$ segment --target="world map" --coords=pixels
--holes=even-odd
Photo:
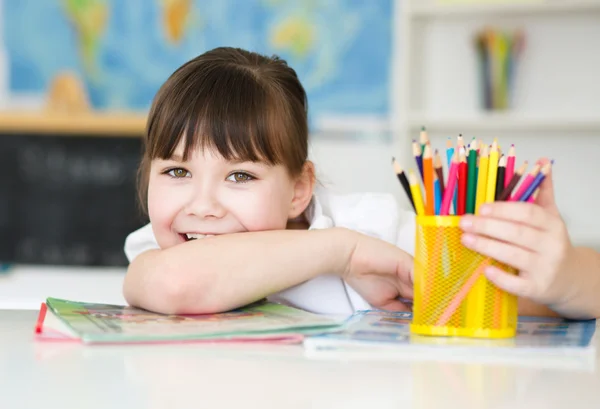
[[[285,59],[297,72],[308,93],[311,120],[327,116],[387,116],[389,108],[389,95],[392,31],[393,0],[89,0],[3,0],[4,40],[9,62],[9,88],[10,93],[43,94],[54,76],[66,70],[74,71],[82,78],[93,106],[100,109],[147,110],[157,90],[173,71],[183,63],[207,50],[220,46],[240,47],[269,55],[276,54]]]

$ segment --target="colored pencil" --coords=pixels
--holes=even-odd
[[[522,176],[525,172],[528,166],[528,162],[526,160],[522,165],[514,174],[511,179],[509,183],[504,189],[498,199],[500,201],[506,201],[511,195],[513,190],[517,185]]]
[[[462,135],[463,134],[459,134],[457,138],[456,146],[455,150],[460,153],[461,148],[465,147],[464,146],[464,139]],[[458,185],[457,187],[453,201],[454,209],[454,213],[457,214],[458,202]],[[460,161],[459,159],[459,163],[460,165]]]
[[[449,136],[446,142],[446,151],[447,165],[447,169],[449,170],[451,165],[453,154],[454,156],[454,149],[451,138]]]
[[[540,188],[536,189],[532,195],[528,198],[527,202],[530,203],[535,203],[538,195],[539,193],[539,189]]]
[[[487,180],[485,202],[487,203],[495,201],[496,189],[495,190],[497,175],[498,161],[499,159],[498,144],[495,138],[490,149],[489,159]]]
[[[437,173],[433,173],[434,191],[434,213],[436,215],[440,215],[442,197],[441,186],[440,180],[437,175]]]
[[[457,183],[457,177],[459,164],[458,161],[458,155],[456,151],[451,159],[451,163],[449,169],[449,173],[441,207],[440,214],[445,216],[449,215],[450,209],[451,204],[455,194]]]
[[[489,149],[487,145],[484,145],[481,149],[481,154],[479,158],[479,164],[477,182],[476,197],[475,214],[479,214],[479,209],[481,205],[485,202],[488,170],[489,156]]]
[[[425,215],[425,211],[419,183],[417,177],[412,170],[410,170],[408,179],[410,188],[414,202],[415,206],[416,213],[419,217]]]
[[[542,166],[541,171],[537,174],[535,178],[519,199],[519,201],[527,201],[539,187],[543,181],[550,171],[553,162],[546,164]]]
[[[454,314],[465,298],[469,293],[471,289],[482,275],[485,269],[490,263],[490,259],[485,259],[471,275],[466,281],[450,302],[436,323],[437,326],[444,326],[450,319]]]
[[[419,145],[416,140],[413,140],[412,145],[413,155],[417,164],[418,169],[421,177],[421,180],[423,180],[423,171],[422,154],[421,149]]]
[[[534,180],[540,171],[541,166],[537,163],[532,170],[525,178],[519,187],[514,195],[510,197],[509,201],[519,201],[525,192]]]
[[[467,188],[466,209],[466,213],[471,214],[475,214],[476,190],[476,183],[477,161],[477,140],[473,139],[468,156],[468,165]]]
[[[505,179],[504,180],[503,187],[506,188],[510,182],[514,174],[515,160],[516,159],[515,154],[515,147],[513,143],[510,148],[508,153],[506,165]]]
[[[466,208],[467,179],[467,166],[464,147],[460,149],[459,158],[458,181],[458,189],[457,210],[456,215],[464,215]]]
[[[426,129],[424,126],[422,126],[420,134],[420,140],[421,150],[421,154],[424,155],[426,145],[429,143],[429,139],[427,134]]]
[[[407,177],[405,173],[399,164],[393,156],[392,161],[393,167],[398,179],[400,182],[413,208],[416,213],[416,207],[412,195]]]
[[[425,195],[425,211],[427,215],[434,215],[435,211],[433,174],[434,174],[432,153],[430,145],[426,145],[423,155],[423,183]]]
[[[497,175],[496,183],[495,200],[498,200],[504,188],[504,184],[505,176],[506,169],[507,157],[503,155],[499,160]]]
[[[437,149],[435,150],[434,161],[434,169],[439,181],[441,193],[443,194],[445,189],[444,178],[443,166],[441,157]]]

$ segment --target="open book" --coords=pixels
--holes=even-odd
[[[339,329],[343,321],[311,313],[284,305],[263,301],[232,311],[216,314],[192,315],[166,315],[126,306],[88,303],[71,301],[47,297],[46,303],[42,305],[35,330],[38,340],[76,340],[86,343],[184,342],[189,341],[200,342],[281,342],[288,343],[301,342],[305,334],[322,333]]]
[[[517,333],[516,337],[507,339],[481,339],[446,337],[435,337],[410,334],[411,312],[389,312],[374,310],[356,312],[348,321],[346,326],[340,331],[306,337],[304,341],[306,355],[313,358],[352,360],[350,359],[387,360],[400,359],[421,360],[475,361],[479,362],[593,370],[595,365],[595,349],[593,338],[595,334],[596,320],[576,321],[546,317],[519,317]]]

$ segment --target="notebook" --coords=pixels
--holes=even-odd
[[[593,370],[595,365],[596,351],[594,344],[596,320],[575,321],[558,318],[521,316],[518,320],[517,337],[506,339],[481,339],[450,337],[437,337],[414,335],[410,333],[411,312],[390,312],[374,310],[356,312],[348,319],[346,327],[338,331],[306,337],[303,342],[307,356],[317,359],[345,359],[391,360],[395,359],[422,360],[475,361],[481,362],[510,364]]]
[[[134,343],[157,342],[256,342],[299,343],[306,334],[315,334],[340,329],[344,320],[311,313],[285,305],[264,301],[224,313],[195,315],[165,315],[127,306],[89,303],[51,298],[47,298],[46,302],[42,304],[35,330],[37,340],[76,341],[87,343]]]

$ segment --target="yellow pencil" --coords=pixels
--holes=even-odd
[[[409,182],[411,193],[413,197],[414,205],[415,203],[416,214],[419,216],[425,215],[424,205],[422,196],[421,191],[418,180],[413,171],[411,169],[409,172]]]
[[[485,203],[494,202],[495,200],[496,183],[498,166],[499,158],[499,154],[497,141],[495,138],[489,153],[489,159],[486,192]]]
[[[475,214],[479,214],[479,209],[481,205],[485,202],[487,191],[486,191],[488,171],[489,157],[488,149],[489,149],[487,145],[482,145],[480,151],[478,173],[477,182],[476,197]]]

